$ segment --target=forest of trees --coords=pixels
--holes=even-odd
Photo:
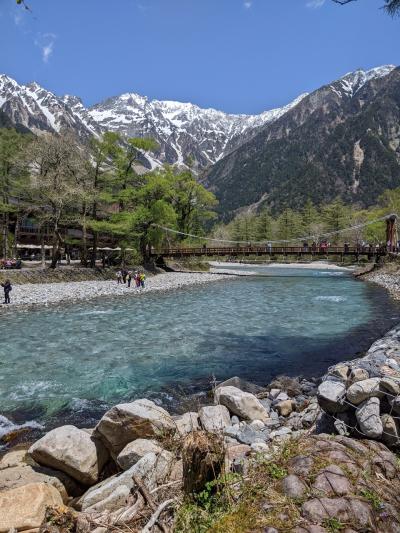
[[[339,198],[328,204],[315,206],[310,199],[297,211],[290,209],[285,209],[277,215],[273,216],[267,208],[258,213],[243,213],[238,215],[229,223],[225,225],[216,225],[212,233],[215,239],[239,241],[250,243],[276,241],[293,241],[293,245],[300,244],[305,240],[318,243],[325,239],[335,245],[341,245],[347,241],[353,244],[364,242],[374,244],[385,243],[385,223],[381,220],[372,224],[372,222],[390,214],[400,214],[400,188],[387,190],[378,198],[377,205],[371,208],[362,210],[356,205],[347,205]],[[341,232],[341,230],[365,223],[369,224],[363,228]],[[338,234],[324,237],[324,233],[339,232]]]
[[[43,227],[43,235],[51,234],[52,254],[52,267],[56,266],[62,250],[74,246],[79,248],[82,264],[94,267],[98,247],[106,242],[109,246],[121,248],[122,261],[128,248],[133,262],[146,259],[149,247],[159,245],[165,236],[154,224],[164,225],[187,233],[191,232],[202,233],[207,222],[215,216],[213,209],[217,203],[213,194],[197,183],[189,170],[180,171],[167,167],[151,172],[138,172],[141,152],[154,150],[158,147],[152,139],[135,138],[124,140],[117,133],[106,133],[100,138],[93,138],[84,147],[70,134],[33,136],[19,133],[12,129],[2,128],[0,132],[0,202],[1,256],[9,258],[18,240],[18,229],[28,217],[39,230]],[[68,237],[67,228],[79,229],[78,238]]]

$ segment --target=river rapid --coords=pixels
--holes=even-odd
[[[142,397],[155,399],[173,411],[188,397],[199,398],[214,379],[222,380],[235,375],[263,385],[279,374],[319,376],[333,363],[356,356],[400,320],[400,304],[390,299],[386,291],[376,285],[354,279],[348,271],[319,268],[311,269],[252,266],[246,269],[254,274],[247,277],[231,278],[208,284],[188,287],[174,291],[143,294],[136,298],[110,297],[24,311],[16,309],[0,317],[0,414],[18,424],[31,420],[49,427],[69,422],[82,426],[93,424],[110,405]],[[0,434],[7,422],[0,415]]]

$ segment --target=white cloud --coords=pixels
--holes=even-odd
[[[246,9],[248,9],[252,7],[252,2],[253,4],[252,0],[248,0],[244,1],[244,4],[243,4]]]
[[[325,0],[309,0],[306,4],[307,7],[316,9],[321,7],[325,4]]]
[[[21,11],[14,14],[14,22],[16,26],[19,26],[21,24],[23,17],[22,13]]]
[[[44,63],[48,63],[49,60],[54,50],[56,35],[52,33],[47,33],[45,34],[39,34],[35,40],[35,45],[41,49],[42,55],[42,59]]]

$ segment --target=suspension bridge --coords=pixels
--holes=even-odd
[[[182,232],[156,224],[152,225],[167,233],[198,239],[206,243],[196,247],[163,247],[158,249],[152,248],[149,252],[149,256],[156,259],[171,258],[199,257],[204,256],[213,257],[268,256],[295,256],[299,258],[304,256],[319,257],[339,256],[343,259],[346,255],[356,258],[365,257],[369,259],[378,258],[399,251],[397,225],[398,215],[390,214],[378,219],[335,231],[328,232],[318,236],[313,235],[287,240],[251,243],[244,241],[237,241],[209,238]],[[365,227],[378,222],[386,222],[386,242],[377,244],[367,244],[359,242],[352,246],[348,242],[341,246],[333,246],[328,243],[329,238],[338,235],[358,231]],[[214,243],[219,245],[211,245],[207,243]]]

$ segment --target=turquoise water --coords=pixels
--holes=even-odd
[[[295,375],[318,376],[330,365],[339,360],[354,357],[399,320],[399,306],[390,300],[385,292],[377,286],[355,280],[346,272],[269,268],[256,268],[260,276],[242,277],[165,293],[150,293],[133,298],[111,298],[30,311],[17,311],[0,317],[0,412],[19,421],[30,419],[49,421],[60,418],[84,424],[96,419],[109,405],[146,395],[172,405],[179,395],[204,389],[214,377],[219,380],[236,375],[263,384],[279,373]]]

